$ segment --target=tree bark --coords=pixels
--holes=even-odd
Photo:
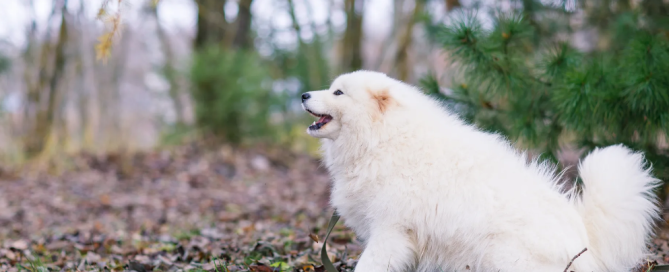
[[[445,0],[446,7],[446,11],[449,12],[455,9],[456,8],[461,7],[461,2],[460,4],[459,0]]]
[[[386,60],[386,55],[395,44],[394,42],[396,39],[397,33],[401,28],[403,20],[403,8],[404,0],[393,0],[393,24],[391,29],[391,33],[387,37],[380,46],[380,52],[375,62],[372,66],[374,70],[381,70],[385,60]]]
[[[89,45],[91,44],[90,33],[88,33],[88,29],[84,27],[80,27],[80,29],[76,51],[81,53],[76,55],[77,60],[77,75],[80,77],[78,102],[79,106],[79,117],[81,121],[81,129],[80,133],[81,141],[81,146],[83,150],[92,150],[96,148],[97,132],[94,125],[99,121],[99,108],[96,97],[98,88],[96,83],[95,62],[95,53]],[[85,16],[85,4],[86,0],[80,0],[80,9],[77,16],[81,21]]]
[[[294,4],[293,0],[288,0],[288,11],[292,21],[292,27],[296,35],[298,43],[298,51],[301,53],[297,55],[298,67],[303,67],[299,70],[302,78],[301,79],[304,84],[306,89],[309,90],[313,89],[319,82],[317,72],[317,67],[312,66],[309,59],[312,59],[309,54],[311,51],[309,47],[302,38],[301,33],[302,29],[298,21],[295,13]],[[318,35],[315,32],[314,35]]]
[[[669,18],[669,5],[666,1],[648,0],[643,0],[640,4],[641,9],[644,11],[652,18],[656,21],[661,21],[661,18]],[[663,27],[651,26],[655,28],[661,29]]]
[[[64,68],[67,61],[65,50],[68,38],[67,13],[66,5],[63,3],[61,11],[61,23],[55,50],[55,58],[52,63],[52,67],[51,71],[45,69],[44,67],[49,63],[50,47],[46,42],[42,51],[40,63],[45,65],[41,69],[38,83],[33,89],[29,90],[29,96],[34,96],[28,99],[38,103],[33,126],[26,138],[25,149],[27,157],[33,157],[43,152],[45,147],[45,143],[51,136],[57,107],[60,103],[62,91],[59,85],[63,77]],[[46,105],[42,105],[44,100],[46,100]]]
[[[317,88],[323,85],[327,85],[330,79],[328,69],[328,61],[325,56],[324,51],[324,45],[322,37],[317,31],[316,21],[314,17],[313,7],[311,2],[305,0],[305,5],[310,19],[310,23],[309,25],[314,36],[311,44],[312,50],[311,55],[314,56],[309,58],[311,66],[317,68],[314,74],[314,83]]]
[[[345,9],[347,26],[344,35],[342,49],[342,68],[343,72],[348,72],[358,70],[362,68],[361,46],[362,44],[362,26],[364,6],[364,0],[345,0]]]
[[[109,64],[111,71],[108,71],[109,75],[109,81],[105,86],[103,91],[104,95],[101,95],[99,103],[103,106],[103,112],[105,112],[105,120],[103,124],[104,129],[108,131],[106,134],[106,142],[105,147],[109,150],[118,150],[125,146],[122,139],[125,137],[123,127],[123,112],[121,100],[121,85],[126,75],[125,70],[130,54],[129,48],[132,38],[130,35],[135,35],[127,30],[119,42],[118,51],[113,54],[117,55],[112,64],[111,60]]]
[[[252,48],[252,42],[251,38],[249,34],[251,27],[251,21],[252,17],[251,12],[251,5],[254,0],[240,0],[238,6],[238,13],[237,18],[235,23],[237,27],[234,39],[232,44],[234,48],[243,49],[248,49]]]
[[[225,12],[224,8],[227,0],[195,0],[198,7],[197,26],[197,31],[194,43],[194,48],[197,50],[201,49],[209,45],[214,45],[227,46],[226,37],[228,28],[228,24],[225,18]]]
[[[416,22],[420,14],[424,8],[425,0],[416,0],[414,10],[409,22],[404,26],[404,30],[398,38],[397,45],[397,49],[395,57],[395,66],[397,70],[397,75],[400,80],[404,81],[408,80],[411,69],[408,57],[408,52],[412,44],[413,33],[413,29]]]
[[[178,79],[179,75],[175,67],[174,60],[174,51],[165,30],[161,24],[159,18],[157,11],[157,6],[153,5],[150,8],[150,12],[156,22],[157,35],[162,46],[165,59],[163,67],[163,73],[169,84],[169,95],[172,101],[175,112],[176,120],[176,125],[179,126],[185,124],[185,118],[184,107],[182,102]]]
[[[39,92],[40,90],[35,79],[35,75],[33,71],[36,67],[45,67],[46,63],[39,59],[37,59],[38,52],[44,50],[43,46],[47,46],[47,43],[42,44],[42,49],[38,48],[36,18],[33,17],[31,21],[31,27],[28,34],[26,49],[23,54],[24,64],[23,78],[26,89],[26,103],[23,110],[24,110],[23,117],[25,125],[21,128],[22,133],[29,135],[29,131],[34,125],[35,117],[37,109],[39,106]],[[35,14],[33,1],[30,1],[33,16]],[[29,144],[29,139],[26,139],[24,143],[24,150]],[[36,64],[37,60],[41,63]],[[39,53],[40,56],[44,54]]]

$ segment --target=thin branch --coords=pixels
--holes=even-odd
[[[584,248],[583,250],[571,259],[571,260],[565,269],[564,272],[567,272],[569,268],[572,264],[574,260],[580,256],[586,251],[587,251],[587,248]]]

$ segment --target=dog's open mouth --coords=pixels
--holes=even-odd
[[[309,127],[310,130],[317,130],[323,127],[324,126],[333,119],[333,117],[329,115],[325,114],[317,114],[307,109],[308,112],[312,115],[319,118],[318,120],[312,123]]]

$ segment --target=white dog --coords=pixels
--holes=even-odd
[[[320,119],[308,128],[308,134],[322,139],[324,162],[333,179],[331,202],[345,221],[366,244],[356,268],[356,272],[404,271],[563,271],[575,255],[588,248],[570,267],[569,271],[628,271],[642,260],[658,211],[652,191],[659,182],[649,174],[642,155],[619,145],[596,150],[585,158],[579,168],[585,187],[581,195],[562,193],[556,182],[557,177],[551,165],[528,163],[525,155],[514,150],[508,142],[498,135],[483,132],[466,124],[416,88],[375,72],[360,71],[339,76],[328,90],[308,92],[302,95],[303,108]]]

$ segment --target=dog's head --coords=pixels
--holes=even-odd
[[[302,105],[305,110],[318,119],[306,130],[312,137],[336,139],[343,128],[358,129],[370,126],[381,119],[386,112],[397,106],[397,102],[391,95],[391,86],[397,82],[381,73],[368,71],[359,71],[339,76],[327,90],[313,91],[302,94]]]

